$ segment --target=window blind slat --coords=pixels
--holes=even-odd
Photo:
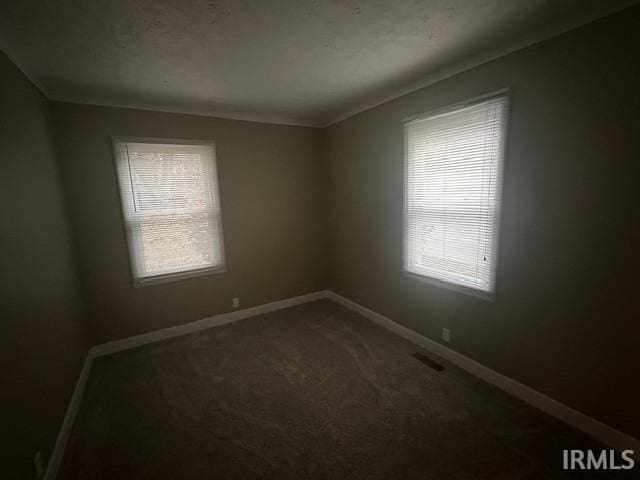
[[[124,141],[113,143],[116,151],[117,164],[124,218],[128,237],[133,274],[136,279],[144,279],[196,270],[220,268],[224,265],[221,223],[214,152],[211,145],[163,144]]]
[[[406,155],[404,233],[404,267],[406,271],[457,285],[490,292],[495,290],[496,239],[504,138],[503,132],[507,113],[507,95],[501,94],[465,106],[452,108],[434,115],[422,117],[405,123]]]

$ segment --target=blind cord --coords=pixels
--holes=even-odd
[[[128,144],[125,144],[126,153],[128,166],[128,170],[129,176],[132,199],[134,210],[137,214],[137,210],[135,194],[132,177],[131,162],[130,163],[129,149]]]

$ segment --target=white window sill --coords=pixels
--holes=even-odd
[[[141,278],[134,278],[133,285],[136,288],[148,286],[179,281],[209,275],[217,274],[226,272],[226,268],[223,266],[218,266],[201,269],[192,270],[160,275]]]
[[[402,272],[403,276],[418,281],[438,287],[443,288],[461,293],[481,299],[486,301],[495,302],[495,293],[476,289],[469,287],[450,283],[430,277],[429,277],[404,270]]]

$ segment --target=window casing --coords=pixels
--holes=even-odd
[[[221,214],[214,144],[210,142],[199,142],[187,140],[141,139],[117,137],[113,141],[123,214],[128,243],[132,275],[136,286],[163,282],[224,271],[225,266]]]
[[[497,248],[505,138],[508,109],[508,93],[503,91],[419,116],[404,123],[405,140],[404,247],[404,272],[415,278],[483,297],[490,297],[495,293]]]

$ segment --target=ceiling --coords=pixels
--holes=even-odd
[[[132,107],[292,124],[323,126],[450,75],[636,3],[633,0],[193,0],[19,0],[0,1],[0,48],[53,100]]]

